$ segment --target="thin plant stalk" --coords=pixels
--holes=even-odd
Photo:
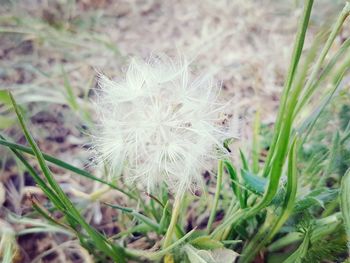
[[[213,203],[210,214],[207,226],[207,232],[209,233],[211,230],[211,228],[215,218],[219,199],[222,186],[223,168],[223,161],[221,160],[219,160],[218,165],[218,170],[217,179],[216,190],[214,198]]]
[[[283,123],[283,116],[285,112],[285,108],[287,107],[287,102],[289,93],[292,87],[293,82],[299,62],[303,48],[306,32],[308,25],[313,4],[314,0],[308,0],[305,5],[303,15],[297,35],[292,55],[291,63],[289,69],[287,76],[287,79],[284,85],[281,102],[281,105],[279,109],[274,130],[274,134],[267,159],[265,165],[264,169],[263,176],[267,177],[269,173],[270,168],[270,164],[272,160],[279,137],[279,131]]]
[[[175,197],[174,204],[171,217],[170,223],[166,232],[163,245],[163,249],[164,249],[170,246],[172,242],[172,238],[174,234],[175,229],[178,219],[182,202],[182,201],[184,197],[184,191],[181,191],[177,193]]]
[[[347,2],[334,25],[332,30],[327,40],[325,45],[322,50],[321,53],[316,62],[311,73],[310,77],[305,85],[304,89],[306,94],[303,96],[301,101],[297,107],[296,108],[294,114],[294,116],[298,113],[308,100],[311,96],[314,91],[317,87],[318,86],[313,86],[313,84],[317,77],[322,65],[324,60],[343,24],[345,20],[349,15],[350,11],[350,3],[348,2]]]

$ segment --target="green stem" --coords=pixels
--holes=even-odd
[[[292,55],[291,62],[288,72],[286,81],[284,85],[281,101],[281,105],[279,109],[274,130],[274,135],[272,141],[267,159],[264,167],[263,176],[267,177],[269,173],[272,159],[275,152],[275,148],[280,134],[279,132],[284,120],[285,110],[287,106],[287,102],[289,95],[293,82],[298,64],[300,59],[304,44],[305,37],[310,17],[311,11],[313,4],[314,0],[308,0],[304,6],[304,10],[301,21],[299,26],[295,43]]]
[[[228,225],[235,225],[240,221],[256,215],[260,210],[264,208],[270,203],[278,189],[278,186],[285,158],[288,151],[288,145],[291,135],[290,134],[293,122],[295,118],[295,113],[298,113],[298,108],[296,111],[294,108],[299,97],[301,90],[299,87],[290,94],[291,83],[285,86],[284,95],[285,93],[292,97],[287,101],[282,100],[281,109],[282,113],[278,115],[276,125],[275,135],[270,150],[268,158],[265,165],[263,175],[270,175],[269,184],[265,192],[264,196],[257,205],[248,210],[244,211],[231,217],[232,221],[227,223],[225,222],[215,230],[214,236],[218,236],[221,231]],[[322,51],[310,78],[311,80],[315,79],[315,75],[318,67],[321,65],[324,58],[327,54],[334,39],[345,19],[349,14],[350,4],[347,3],[335,24]],[[302,32],[297,39],[300,44],[296,45],[301,48],[304,40],[306,30],[311,11],[313,0],[308,0],[305,7],[301,27]],[[292,64],[294,65],[299,58],[301,50],[297,47],[296,58],[293,54]],[[293,77],[288,76],[287,82],[292,81]],[[309,91],[304,88],[304,90]]]
[[[184,191],[182,191],[176,194],[173,208],[170,223],[164,239],[163,248],[164,249],[170,246],[172,242],[172,238],[174,234],[175,229],[178,219],[180,211],[182,201],[184,197]]]
[[[298,106],[296,107],[294,115],[296,115],[306,103],[313,93],[317,87],[316,84],[314,87],[313,85],[317,77],[322,65],[324,60],[334,41],[343,24],[345,20],[349,15],[350,11],[350,3],[348,2],[347,2],[334,25],[332,30],[327,40],[325,45],[322,50],[321,53],[316,62],[311,73],[310,77],[304,87],[305,93],[302,97],[302,99]]]
[[[222,186],[223,167],[223,161],[221,160],[219,160],[218,165],[218,172],[217,179],[216,190],[214,198],[212,207],[209,218],[207,226],[207,232],[209,233],[210,231],[215,218],[219,199]]]

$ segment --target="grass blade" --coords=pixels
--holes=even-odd
[[[334,25],[324,47],[323,48],[320,55],[317,60],[314,67],[313,68],[310,76],[304,88],[305,92],[303,95],[301,100],[297,106],[295,110],[296,113],[300,112],[300,111],[306,103],[310,98],[313,93],[318,86],[317,85],[313,85],[316,80],[318,74],[320,70],[324,60],[334,41],[343,24],[345,20],[349,15],[350,11],[350,3],[348,2],[347,2]]]
[[[231,182],[231,187],[235,195],[239,201],[241,209],[246,207],[246,204],[243,196],[242,195],[241,188],[237,186],[238,185],[234,182],[239,182],[239,181],[236,170],[233,166],[229,161],[224,161],[224,164],[230,176]]]
[[[208,234],[211,230],[211,228],[215,218],[220,195],[222,187],[223,166],[223,161],[221,160],[219,160],[218,165],[218,172],[216,186],[216,190],[210,214],[207,225],[207,232]]]
[[[43,153],[42,154],[44,159],[49,162],[67,170],[71,171],[77,174],[109,186],[114,189],[117,190],[122,193],[133,199],[135,199],[135,197],[129,193],[111,183],[97,177],[86,171],[81,169],[61,160],[56,158],[53,156]],[[30,148],[19,144],[13,143],[12,143],[7,140],[0,134],[0,145],[3,145],[8,147],[11,149],[17,150],[34,156],[34,151]]]
[[[80,214],[76,208],[71,202],[58,184],[53,177],[50,170],[47,165],[43,156],[39,148],[35,142],[26,125],[23,117],[11,93],[9,93],[13,106],[25,136],[33,151],[38,161],[40,167],[51,188],[55,193],[64,207],[60,209],[65,213],[69,222],[75,226],[74,220],[81,225],[91,238],[98,249],[100,250],[117,262],[125,262],[123,250],[121,247],[117,247],[113,244],[109,243],[107,239],[100,233],[91,227]]]
[[[267,159],[265,163],[264,169],[263,176],[267,176],[270,169],[270,164],[272,160],[275,150],[276,145],[279,138],[280,132],[284,117],[287,104],[287,100],[295,77],[296,69],[299,63],[304,44],[306,33],[310,18],[312,6],[314,1],[312,0],[308,0],[305,4],[303,13],[302,18],[299,25],[295,43],[289,68],[286,81],[284,85],[280,106],[276,120],[272,142]]]

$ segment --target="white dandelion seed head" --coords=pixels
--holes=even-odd
[[[203,172],[210,160],[217,159],[228,152],[223,146],[224,140],[236,136],[227,123],[235,123],[230,121],[224,121],[227,116],[223,112],[226,106],[218,101],[220,89],[210,76],[206,75],[195,78],[185,59],[174,61],[167,57],[154,57],[147,61],[133,58],[123,80],[114,81],[103,75],[98,76],[100,89],[95,106],[99,120],[98,130],[95,136],[94,146],[98,153],[98,161],[107,161],[114,172],[119,173],[129,182],[142,185],[147,191],[151,191],[156,187],[165,183],[172,191],[185,190],[200,185]]]

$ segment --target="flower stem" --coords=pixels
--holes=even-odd
[[[181,191],[176,194],[173,208],[170,223],[166,233],[163,245],[163,249],[164,249],[170,246],[172,241],[172,238],[174,234],[175,227],[177,223],[181,205],[184,195],[184,191]]]
[[[223,167],[223,161],[221,160],[219,160],[218,165],[218,170],[217,179],[216,190],[212,207],[208,222],[207,227],[207,232],[209,233],[210,231],[215,218],[217,208],[220,194],[222,185]]]

